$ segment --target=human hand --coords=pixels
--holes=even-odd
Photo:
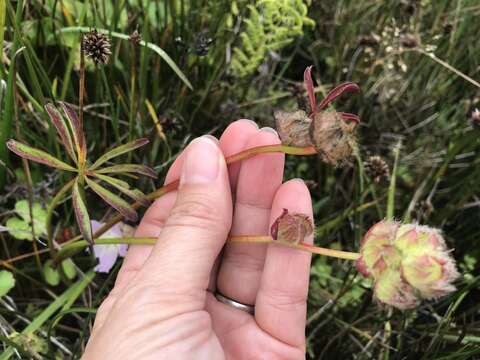
[[[118,275],[114,288],[99,308],[92,333],[82,359],[303,359],[305,355],[305,328],[310,258],[310,253],[274,245],[226,243],[222,257],[218,257],[229,235],[251,235],[268,234],[271,224],[282,212],[283,208],[312,216],[311,199],[308,191],[302,180],[293,180],[282,184],[284,161],[284,154],[262,154],[227,167],[224,157],[255,146],[280,143],[278,137],[271,129],[258,129],[254,123],[241,120],[230,125],[218,141],[207,136],[194,140],[172,165],[167,175],[166,183],[181,178],[179,191],[170,192],[154,202],[147,211],[136,232],[138,237],[159,237],[155,246],[138,245],[131,246]],[[254,316],[218,301],[213,294],[215,287],[217,291],[236,302],[255,305]],[[311,236],[304,242],[312,242]]]

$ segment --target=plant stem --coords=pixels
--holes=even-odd
[[[72,187],[74,183],[76,178],[73,178],[62,187],[55,196],[52,200],[47,209],[46,225],[47,231],[47,240],[50,253],[52,258],[54,257],[55,253],[55,249],[53,241],[53,231],[52,227],[51,222],[53,216],[53,212],[55,208],[68,190]]]
[[[83,42],[84,42],[83,33],[80,39],[80,72],[79,77],[80,75],[79,86],[79,119],[80,127],[83,132],[83,109],[84,105],[85,85],[85,54]],[[79,163],[82,173],[86,161],[84,152],[79,150]]]
[[[350,252],[326,248],[320,247],[305,243],[297,243],[299,244],[281,242],[274,240],[269,236],[233,236],[228,239],[228,241],[238,243],[270,243],[297,249],[316,254],[332,257],[349,260],[356,260],[360,257],[359,253]]]
[[[274,244],[326,256],[349,260],[357,260],[361,255],[357,253],[337,250],[333,249],[318,247],[304,243],[295,244],[276,241],[270,236],[232,236],[226,241],[237,243],[264,244]],[[142,238],[106,238],[96,239],[94,244],[133,244],[154,245],[158,238],[148,237],[144,237]],[[54,263],[59,263],[63,260],[71,255],[72,251],[85,248],[89,243],[85,240],[81,240],[69,244],[63,247],[58,253]]]
[[[281,145],[272,145],[260,146],[245,150],[226,158],[226,163],[230,164],[253,157],[258,154],[280,152],[293,155],[311,155],[316,154],[316,150],[312,147],[296,147]],[[172,182],[159,188],[153,192],[146,195],[149,200],[152,201],[164,195],[169,192],[177,189],[179,184],[179,179]],[[118,222],[122,220],[123,216],[119,214],[116,214],[99,229],[93,234],[94,240],[107,231]],[[136,202],[131,205],[134,209],[138,209],[141,205],[140,203]],[[78,236],[73,239],[78,241],[82,236]]]
[[[260,146],[245,150],[226,158],[227,165],[235,162],[247,159],[261,153],[274,152],[282,152],[286,154],[299,155],[312,155],[317,153],[313,147],[304,147],[304,148],[281,145],[268,145],[264,146]],[[72,180],[64,186],[55,197],[49,207],[47,217],[47,233],[48,241],[51,253],[54,254],[55,250],[53,243],[51,225],[51,220],[53,209],[56,205],[54,201],[58,202],[63,194],[74,184]],[[166,185],[165,185],[146,195],[147,199],[152,201],[164,195],[169,192],[177,189],[180,181],[176,180]],[[96,244],[99,237],[107,231],[117,223],[123,219],[123,215],[117,214],[109,219],[104,225],[93,234]],[[24,254],[8,260],[3,261],[6,263],[11,263],[28,258],[33,254]],[[82,240],[82,235],[78,235],[64,243],[64,247]],[[135,202],[131,205],[134,209],[138,209],[142,204]],[[39,254],[46,252],[43,250],[39,250]],[[54,263],[59,260],[54,258]]]

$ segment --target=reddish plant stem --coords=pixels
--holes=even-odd
[[[275,240],[270,236],[232,236],[227,240],[231,242],[242,243],[270,243],[288,247],[297,249],[316,254],[332,257],[343,259],[352,260],[356,260],[360,257],[359,253],[350,252],[320,247],[315,246],[311,244],[304,243],[302,242],[297,244],[293,243],[280,242]]]
[[[311,146],[302,148],[282,145],[272,145],[260,146],[245,150],[236,154],[230,156],[226,158],[226,163],[230,164],[253,157],[258,154],[279,152],[294,155],[312,155],[316,154],[315,148]],[[169,192],[177,189],[179,184],[179,179],[172,182],[159,188],[146,196],[148,200],[152,201],[164,195]],[[102,235],[117,223],[123,219],[123,215],[117,214],[109,219],[104,225],[93,234],[94,239]],[[32,253],[26,253],[11,259],[5,260],[0,262],[0,265],[11,263],[31,257]],[[61,244],[64,246],[73,243],[82,239],[81,234]],[[135,201],[131,206],[135,209],[141,208],[141,204]],[[39,255],[48,251],[47,249],[38,250]]]
[[[316,154],[315,148],[311,146],[302,148],[282,145],[272,145],[260,146],[245,150],[226,158],[226,163],[230,164],[253,157],[258,154],[280,152],[293,155],[311,155]],[[146,195],[149,200],[152,201],[164,195],[169,192],[177,189],[179,184],[179,180],[176,180],[158,189],[151,193]],[[93,234],[93,238],[96,238],[100,236],[121,220],[123,216],[119,214],[116,214],[99,229]],[[141,205],[140,203],[136,202],[132,204],[133,209],[138,209]],[[81,236],[77,236],[75,240],[81,239]]]

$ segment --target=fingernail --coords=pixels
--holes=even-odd
[[[188,147],[182,170],[180,181],[180,185],[187,184],[191,184],[208,183],[213,181],[217,178],[219,170],[219,161],[220,151],[215,141],[209,136],[202,136],[202,137],[195,139]]]
[[[257,130],[258,128],[258,124],[255,122],[249,119],[239,119],[241,120],[237,120],[237,122],[244,122],[252,125],[256,127]]]
[[[259,130],[263,132],[268,132],[272,133],[276,135],[278,135],[277,131],[274,129],[270,127],[263,127]]]
[[[290,179],[289,182],[295,182],[303,184],[305,184],[304,180],[300,178],[292,178],[294,179]]]

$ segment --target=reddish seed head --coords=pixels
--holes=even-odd
[[[313,233],[313,227],[311,219],[307,215],[298,213],[289,213],[287,209],[283,209],[282,213],[271,226],[271,235],[273,239],[282,242],[298,244],[304,241],[306,237]]]

